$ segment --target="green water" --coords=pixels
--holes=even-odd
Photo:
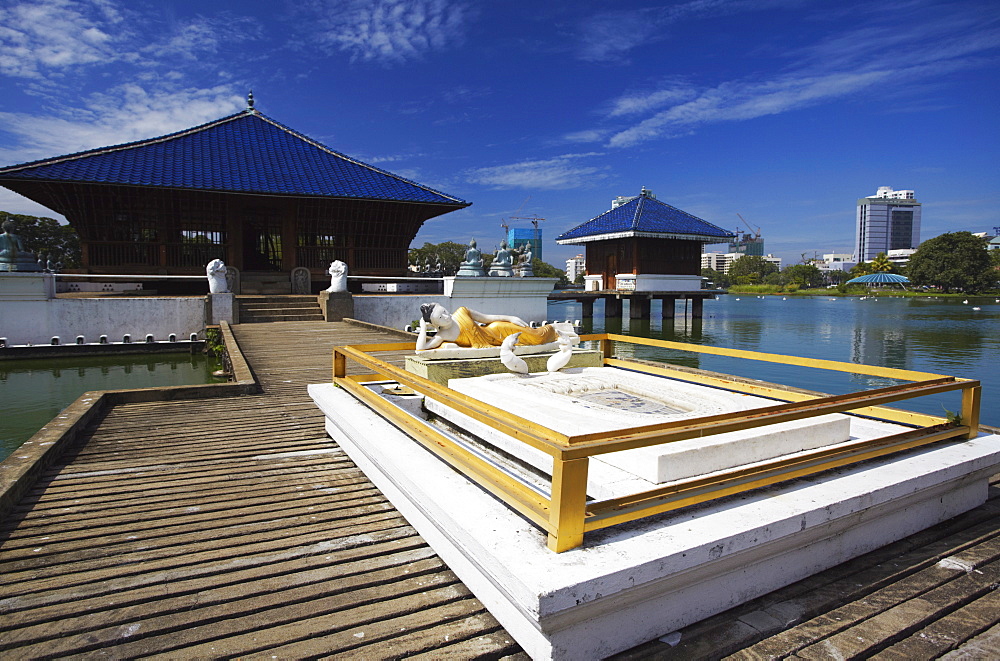
[[[211,375],[219,366],[201,354],[172,353],[128,356],[104,356],[0,361],[0,460],[6,458],[20,445],[86,391],[142,388],[201,384],[223,381]]]

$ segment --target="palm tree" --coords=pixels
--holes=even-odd
[[[891,272],[895,270],[894,264],[889,261],[885,252],[880,252],[871,262],[869,267],[872,273],[883,272]]]

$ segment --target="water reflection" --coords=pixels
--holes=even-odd
[[[4,385],[3,396],[0,400],[0,461],[85,391],[210,383],[218,381],[210,375],[219,367],[200,354],[192,355],[184,353],[134,356],[84,357],[38,360],[0,360],[0,380]]]
[[[979,379],[983,385],[982,422],[1000,427],[1000,371],[996,367],[1000,353],[1000,306],[993,298],[964,305],[959,301],[945,300],[876,298],[870,299],[824,297],[796,298],[739,296],[729,295],[705,302],[703,319],[693,320],[683,314],[683,306],[677,304],[675,318],[661,323],[659,306],[654,303],[651,320],[642,321],[625,319],[603,320],[603,304],[596,303],[594,320],[585,320],[587,332],[614,332],[683,342],[890,367]],[[891,385],[892,380],[806,369],[784,368],[778,365],[679,352],[659,353],[652,348],[634,349],[636,357],[664,361],[832,393],[839,393]],[[957,395],[948,394],[908,401],[904,407],[941,416],[943,409],[957,410]],[[576,302],[549,304],[561,310],[554,318],[581,318],[583,308]]]

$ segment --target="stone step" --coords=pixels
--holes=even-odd
[[[275,321],[323,321],[323,316],[315,296],[309,295],[281,295],[279,296],[241,296],[237,299],[239,303],[241,323],[263,323]]]
[[[311,301],[315,302],[317,298],[316,294],[298,295],[284,294],[286,295],[241,295],[237,296],[237,300],[244,302],[274,302],[297,301]]]
[[[240,323],[259,323],[283,321],[323,321],[323,316],[320,312],[304,314],[279,314],[257,315],[250,315],[244,316],[241,311]]]
[[[314,300],[310,301],[276,302],[268,302],[240,303],[241,310],[271,310],[294,309],[318,309],[318,303]]]

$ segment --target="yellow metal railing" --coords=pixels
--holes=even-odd
[[[580,546],[586,532],[947,439],[973,439],[978,432],[981,389],[979,381],[913,371],[679,343],[612,334],[583,335],[582,340],[599,342],[605,364],[783,401],[772,406],[641,426],[622,430],[569,436],[452,390],[372,356],[372,352],[414,350],[414,343],[339,346],[333,350],[333,382],[348,390],[424,446],[548,533],[548,547],[557,553]],[[780,423],[833,413],[852,413],[905,424],[912,428],[891,436],[845,443],[720,472],[708,477],[692,478],[631,495],[587,503],[586,494],[589,458],[597,455]],[[673,369],[668,365],[656,367],[613,357],[615,342],[620,342],[896,379],[909,383],[835,396],[817,396],[791,390]],[[541,494],[374,393],[362,384],[379,379],[395,381],[553,457],[553,468],[550,497]],[[883,406],[910,398],[958,390],[963,391],[960,418],[952,420]],[[368,374],[347,374],[347,360],[372,371]]]

